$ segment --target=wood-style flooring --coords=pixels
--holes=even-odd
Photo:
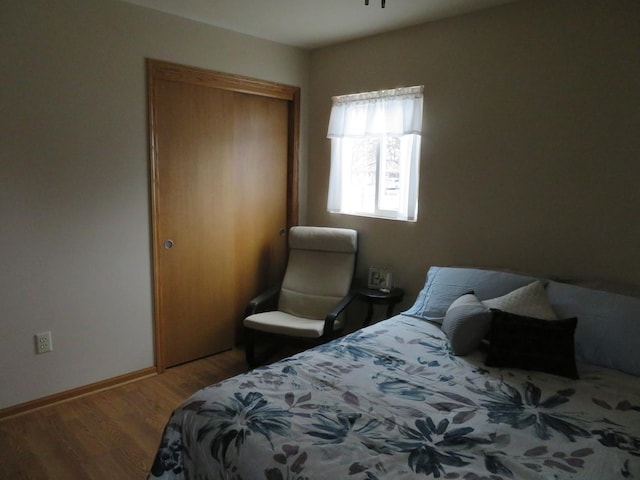
[[[247,370],[243,349],[233,350],[169,369],[165,373],[47,407],[0,421],[0,480],[34,479],[89,480],[113,480],[146,479],[165,424],[173,410],[188,397],[199,389]]]

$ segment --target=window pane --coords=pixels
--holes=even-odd
[[[398,211],[400,208],[400,137],[386,136],[383,143],[383,147],[381,151],[379,196],[378,209],[385,210]]]
[[[344,194],[348,210],[352,212],[367,213],[371,214],[375,213],[375,200],[377,167],[376,169],[377,160],[376,160],[379,142],[377,138],[366,137],[364,138],[352,139],[349,143],[351,148],[346,148],[344,153],[351,159],[344,164],[349,166],[349,173],[350,181],[345,185]]]

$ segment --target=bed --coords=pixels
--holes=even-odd
[[[197,391],[174,412],[165,427],[149,478],[180,479],[372,479],[433,478],[474,480],[521,479],[640,479],[640,299],[553,280],[490,270],[431,266],[424,287],[410,310],[323,345]]]

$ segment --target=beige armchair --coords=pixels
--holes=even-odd
[[[282,283],[253,299],[248,306],[244,326],[246,359],[250,366],[256,366],[255,345],[257,337],[269,337],[273,340],[280,340],[292,337],[323,343],[337,336],[344,328],[344,315],[340,315],[356,295],[350,291],[356,262],[357,246],[357,231],[349,229],[322,227],[298,226],[291,228],[289,234],[289,258]]]

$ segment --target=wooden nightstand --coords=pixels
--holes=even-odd
[[[380,290],[367,288],[360,288],[356,290],[357,295],[367,303],[367,314],[363,324],[363,326],[368,326],[373,318],[373,305],[387,305],[386,315],[386,319],[390,318],[393,314],[394,305],[402,301],[405,292],[400,288],[394,288],[388,292],[384,292]]]

